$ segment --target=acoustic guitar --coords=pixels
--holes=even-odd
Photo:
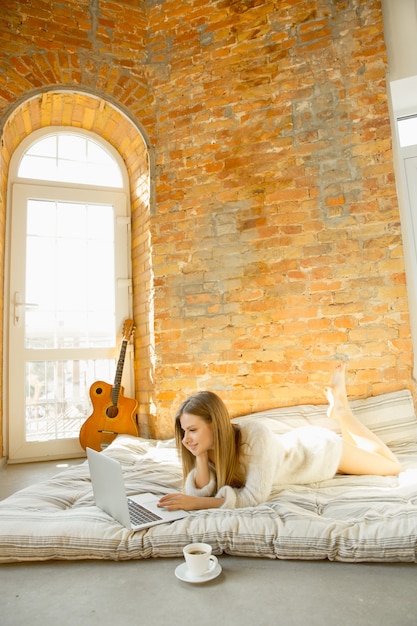
[[[99,452],[107,447],[115,438],[119,434],[127,434],[139,436],[139,432],[136,420],[136,411],[138,404],[136,400],[124,397],[124,389],[121,382],[127,345],[135,329],[133,320],[127,319],[124,323],[120,353],[113,386],[103,381],[97,381],[90,386],[90,397],[93,407],[93,412],[80,428],[79,441],[84,450],[87,446]]]

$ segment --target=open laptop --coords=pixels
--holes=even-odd
[[[169,522],[186,517],[189,513],[184,510],[168,511],[157,507],[158,497],[150,493],[146,493],[130,496],[126,495],[121,466],[118,461],[87,447],[86,449],[94,496],[96,505],[127,528],[135,531],[144,529],[159,524]]]

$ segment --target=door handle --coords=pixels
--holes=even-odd
[[[32,308],[36,308],[39,306],[37,303],[33,303],[25,302],[20,301],[20,292],[15,292],[14,295],[13,306],[14,304],[14,320],[15,324],[18,324],[20,319],[19,311],[19,307]]]

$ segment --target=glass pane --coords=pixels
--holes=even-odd
[[[409,117],[411,118],[402,119],[398,120],[399,140],[401,147],[405,147],[413,145],[417,145],[417,117]]]
[[[114,210],[112,205],[95,205],[37,200],[29,200],[27,207],[26,302],[37,306],[26,306],[25,323],[25,348],[30,349],[114,347],[115,343],[115,312],[114,225]]]
[[[68,133],[69,134],[64,134],[58,135],[58,160],[65,159],[86,163],[87,159],[87,139],[81,136]]]
[[[37,156],[43,156],[50,157],[55,159],[57,152],[57,135],[50,135],[40,140],[31,146],[28,150],[26,154]]]
[[[92,141],[88,141],[87,145],[88,161],[92,163],[101,164],[113,164],[114,161],[111,155],[102,149],[100,145]]]
[[[69,183],[97,185],[98,186],[123,188],[123,181],[121,171],[114,157],[98,143],[86,137],[72,133],[62,133],[48,136],[33,144],[26,152],[19,165],[18,172],[19,177],[42,180],[59,181]]]
[[[89,389],[92,383],[97,380],[114,380],[115,364],[114,360],[76,360],[74,361],[34,361],[26,363],[26,416],[25,423],[26,441],[31,442],[70,438],[78,438],[81,426],[92,412],[92,407],[89,397]]]

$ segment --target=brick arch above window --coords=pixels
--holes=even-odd
[[[153,346],[151,345],[153,334],[150,330],[153,326],[151,297],[153,282],[149,237],[152,196],[151,179],[151,154],[145,138],[140,128],[120,110],[108,101],[86,93],[63,90],[40,93],[17,105],[6,120],[1,131],[0,164],[0,278],[4,277],[4,258],[6,246],[6,208],[8,188],[8,167],[14,151],[21,141],[36,130],[50,126],[60,126],[87,130],[105,139],[119,152],[125,163],[129,175],[131,199],[132,231],[133,306],[136,327],[135,340],[135,374],[141,435],[146,436],[151,434],[152,429],[149,423],[149,408],[152,404],[152,362]],[[3,328],[4,302],[4,292],[0,289],[0,322]],[[0,399],[3,386],[3,371],[0,373]],[[0,435],[1,439],[3,411],[0,406]],[[4,359],[0,353],[0,371]]]

